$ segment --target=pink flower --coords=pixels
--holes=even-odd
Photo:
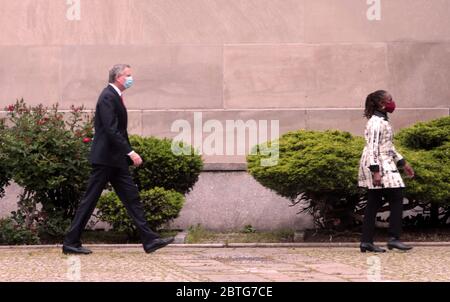
[[[92,141],[92,139],[88,137],[84,137],[86,138],[83,138],[83,143],[88,143]]]
[[[10,105],[7,107],[7,111],[11,112],[14,111],[15,107],[14,105]]]

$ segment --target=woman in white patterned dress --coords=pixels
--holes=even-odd
[[[360,160],[359,177],[358,183],[360,187],[368,188],[368,199],[365,211],[363,225],[363,229],[360,248],[361,252],[385,252],[385,250],[373,244],[373,239],[375,228],[375,220],[378,209],[383,205],[384,201],[388,201],[390,206],[389,229],[389,240],[387,245],[389,249],[396,248],[402,250],[408,250],[412,248],[407,246],[400,241],[400,236],[402,224],[403,206],[403,189],[405,185],[398,169],[404,170],[409,177],[414,177],[414,171],[396,150],[393,144],[393,130],[388,119],[388,113],[393,113],[395,109],[395,103],[389,93],[383,90],[379,90],[368,95],[365,105],[365,111],[364,115],[368,120],[365,132],[366,145]]]

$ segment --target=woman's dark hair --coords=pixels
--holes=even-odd
[[[385,96],[387,95],[387,91],[383,90],[378,90],[368,95],[366,99],[365,106],[364,116],[369,119],[372,117],[375,111],[376,110],[380,108],[380,102],[384,100]]]

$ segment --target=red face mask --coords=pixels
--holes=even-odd
[[[393,101],[390,102],[385,105],[385,108],[386,112],[391,113],[393,113],[395,111],[396,107],[396,103]]]

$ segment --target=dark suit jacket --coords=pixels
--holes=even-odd
[[[117,167],[127,166],[132,162],[128,155],[132,150],[129,140],[127,130],[127,111],[119,95],[112,86],[108,85],[102,92],[99,97],[96,108],[94,124],[95,128],[95,133],[90,155],[90,160],[91,164],[96,164]]]

